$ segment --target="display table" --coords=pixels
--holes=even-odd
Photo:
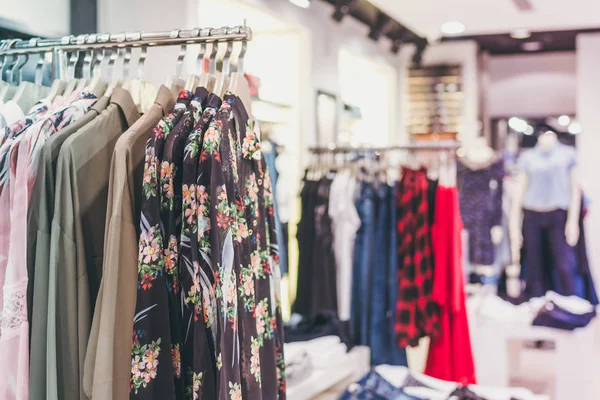
[[[287,400],[305,400],[318,398],[322,395],[329,397],[326,392],[341,385],[339,393],[328,393],[335,398],[342,394],[346,387],[353,382],[359,379],[369,371],[370,365],[370,348],[363,346],[355,346],[343,359],[335,360],[331,360],[331,365],[327,368],[314,368],[308,377],[294,385],[288,385],[287,390]]]
[[[519,360],[510,358],[512,350],[518,354],[521,347],[519,342],[526,341],[551,341],[555,343],[556,361],[555,365],[556,371],[555,388],[556,400],[595,400],[592,389],[594,378],[594,322],[585,328],[578,329],[572,332],[549,328],[526,325],[516,322],[498,321],[488,318],[479,316],[475,313],[470,313],[471,335],[473,346],[478,383],[493,386],[509,386],[510,372],[518,368]],[[517,346],[513,345],[517,340]]]

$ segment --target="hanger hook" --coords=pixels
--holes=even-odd
[[[129,77],[130,75],[130,66],[132,55],[132,47],[128,46],[124,48],[123,63],[123,76],[125,77]]]
[[[82,70],[82,76],[85,78],[91,78],[92,74],[93,63],[97,52],[94,48],[90,48],[85,51],[84,60],[84,64]],[[97,42],[98,34],[90,34],[86,39],[86,44],[93,44]]]
[[[216,73],[217,60],[216,59],[218,52],[218,42],[215,40],[211,40],[211,50],[209,62],[209,73],[213,75]],[[209,33],[209,37],[212,36],[217,36],[222,35],[226,33],[226,29],[222,28],[216,29],[210,29]]]
[[[17,59],[17,63],[13,67],[12,74],[13,72],[12,81],[14,84],[21,83],[22,81],[22,74],[23,68],[27,62],[29,58],[29,54],[23,54],[22,56],[23,62],[19,63],[20,58],[21,60],[21,55],[19,55]]]
[[[205,58],[207,51],[207,42],[203,41],[200,44],[199,52],[197,58],[197,69],[200,73],[204,73],[205,71]],[[210,34],[210,29],[208,28],[204,28],[206,29],[201,29],[199,33],[199,37],[208,37]]]

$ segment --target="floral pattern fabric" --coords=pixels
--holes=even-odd
[[[283,326],[281,318],[279,286],[279,260],[274,221],[272,188],[260,149],[258,126],[251,121],[240,99],[227,93],[222,102],[214,95],[209,95],[201,115],[187,138],[182,165],[177,162],[163,164],[168,173],[183,170],[180,193],[175,187],[179,182],[169,180],[159,183],[160,155],[152,151],[147,153],[157,158],[147,164],[144,190],[151,198],[166,192],[160,199],[169,209],[171,200],[181,203],[181,237],[168,240],[164,235],[165,220],[156,220],[156,212],[151,217],[142,212],[142,235],[140,241],[140,280],[132,359],[132,396],[176,398],[180,397],[173,388],[173,374],[181,376],[185,382],[182,399],[247,399],[251,400],[285,398],[285,364],[283,358]],[[149,298],[149,293],[139,295],[160,285],[163,292],[168,291],[165,268],[169,257],[178,262],[179,279],[176,297],[180,302],[183,312],[180,324],[181,343],[165,342],[172,335],[157,330],[151,335],[141,326],[168,326],[168,316],[163,318],[155,310],[166,307],[166,296]],[[142,269],[146,259],[152,266],[146,269],[157,277],[149,280]],[[169,365],[163,369],[162,352],[172,355]],[[155,374],[153,356],[158,347],[157,370]],[[145,355],[153,362],[143,365]],[[151,289],[144,286],[146,281],[151,281]],[[172,380],[167,384],[161,377]],[[160,385],[170,385],[166,390]]]
[[[159,180],[161,172],[161,160],[166,140],[184,114],[192,99],[192,93],[188,91],[181,91],[176,105],[172,112],[165,116],[153,130],[146,145],[143,181],[142,182],[142,196],[138,265],[138,288],[134,326],[130,392],[132,398],[175,398],[174,359],[177,349],[171,338],[170,315],[173,303],[169,289],[170,285],[166,265],[172,265],[165,261],[165,252],[174,251],[173,247],[168,245],[168,240],[164,235],[164,227],[161,220],[161,206],[162,190]],[[151,362],[144,362],[144,356],[150,357]]]

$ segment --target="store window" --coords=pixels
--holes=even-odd
[[[396,70],[390,65],[383,61],[360,55],[346,49],[341,49],[339,53],[339,73],[342,108],[339,133],[337,139],[338,143],[355,145],[371,145],[382,146],[393,142],[394,113],[396,89]]]

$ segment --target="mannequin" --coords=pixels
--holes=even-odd
[[[562,295],[573,295],[574,287],[568,282],[572,279],[568,274],[573,273],[574,265],[567,259],[579,239],[579,218],[581,203],[581,193],[579,189],[579,180],[576,165],[576,155],[575,150],[558,142],[556,134],[549,131],[539,137],[536,147],[523,152],[518,161],[518,171],[514,183],[514,194],[509,221],[512,259],[518,265],[521,260],[521,249],[524,244],[523,231],[533,224],[537,223],[536,219],[541,218],[549,221],[555,218],[563,218],[566,211],[566,219],[562,233],[564,238],[553,238],[548,250],[554,265],[559,264],[559,281],[565,286]],[[536,268],[537,261],[528,258],[526,268]],[[528,283],[538,287],[542,282],[530,282],[528,277]],[[536,242],[542,238],[532,237],[529,242]],[[531,295],[543,295],[538,289]],[[558,224],[563,222],[549,222]]]
[[[458,159],[459,192],[461,211],[465,225],[465,229],[468,233],[469,261],[478,275],[493,275],[494,271],[492,267],[496,257],[496,246],[503,240],[502,217],[502,188],[504,173],[503,162],[492,148],[488,146],[486,137],[477,137],[471,145],[457,151]]]
[[[475,139],[472,146],[466,148],[462,148],[457,151],[457,153],[460,159],[469,161],[465,164],[487,164],[493,161],[496,157],[496,153],[487,143],[487,138],[480,136]],[[492,241],[496,246],[503,240],[503,231],[501,226],[493,226],[490,231]]]

